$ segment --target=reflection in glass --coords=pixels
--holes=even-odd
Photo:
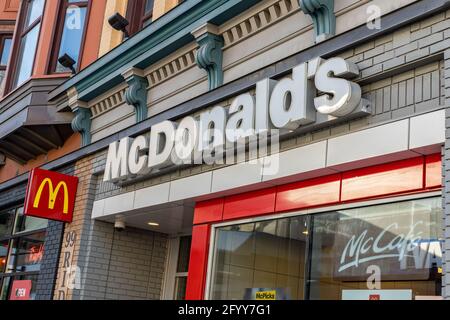
[[[22,232],[27,232],[44,229],[46,228],[48,224],[48,220],[29,216],[25,216],[23,213],[23,207],[21,207],[17,209],[17,214],[16,221],[14,229],[14,233],[16,234]]]
[[[38,278],[38,274],[32,274],[30,275],[24,275],[12,277],[5,277],[1,286],[0,299],[1,300],[6,300],[9,298],[11,289],[13,284],[13,281],[18,280],[31,280],[32,283],[31,288],[30,296],[30,300],[35,300],[36,298],[36,290]]]
[[[307,247],[308,235],[303,232],[308,226],[308,216],[301,217],[290,218],[240,225],[236,225],[217,229],[216,238],[216,247],[214,255],[214,264],[212,290],[212,299],[255,299],[258,292],[275,291],[278,299],[304,299],[304,288],[305,256]]]
[[[190,254],[191,242],[192,238],[191,236],[187,236],[185,237],[181,237],[180,240],[180,245],[178,254],[177,273],[189,272],[188,271]]]
[[[145,5],[145,15],[150,14],[148,13],[152,12],[153,8],[154,0],[146,0]]]
[[[34,234],[15,239],[12,240],[12,244],[10,250],[7,268],[6,272],[32,272],[39,271],[44,252],[44,248],[45,232],[42,232]]]
[[[74,66],[75,70],[77,70],[79,61],[79,57],[81,44],[84,31],[85,21],[87,8],[83,7],[77,8],[70,7],[66,9],[66,14],[64,22],[64,27],[61,40],[58,57],[64,56],[62,55],[67,54],[77,63]],[[56,67],[56,72],[70,72],[70,70],[58,63]]]
[[[8,210],[0,212],[0,238],[2,238],[10,235],[12,231],[12,227],[14,223],[14,210]]]
[[[361,290],[374,289],[368,286],[368,267],[375,268],[381,272],[381,280],[379,285],[382,290],[399,289],[411,290],[413,296],[441,296],[442,256],[442,217],[441,198],[435,197],[335,211],[321,214],[305,215],[290,218],[276,219],[217,228],[215,233],[211,284],[209,294],[211,299],[253,299],[263,292],[276,294],[276,299],[330,299],[337,300],[342,299],[342,290]]]
[[[9,296],[9,293],[10,285],[12,282],[10,277],[6,277],[1,281],[0,296],[0,300],[7,300]]]
[[[8,62],[10,54],[12,39],[10,38],[5,38],[4,41],[3,45],[3,49],[1,53],[1,58],[0,65],[2,66],[6,66]]]
[[[7,260],[8,250],[9,241],[7,240],[3,241],[0,241],[0,273],[3,273],[5,270]]]
[[[342,290],[367,289],[368,267],[375,267],[381,271],[381,289],[412,289],[413,296],[418,295],[436,296],[441,294],[442,247],[441,230],[441,198],[430,198],[347,210],[313,216],[313,223],[310,282],[309,291],[309,299],[342,299]]]
[[[20,49],[18,60],[16,75],[16,78],[14,82],[14,88],[26,81],[31,76],[34,63],[34,59],[36,50],[38,37],[40,28],[40,23],[39,23],[31,29],[21,40]]]
[[[43,0],[30,0],[28,6],[28,11],[27,16],[25,22],[25,29],[30,26],[42,15],[44,7],[45,1]]]
[[[185,300],[186,289],[187,285],[187,277],[183,277],[185,276],[181,277],[176,277],[175,284],[175,300]]]

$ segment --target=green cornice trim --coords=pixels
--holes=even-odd
[[[91,143],[91,118],[92,114],[89,108],[77,107],[72,110],[76,114],[72,122],[72,127],[73,131],[80,133],[82,138],[82,146],[85,146]]]
[[[209,90],[213,90],[222,85],[223,83],[223,72],[222,65],[223,57],[222,48],[224,44],[224,40],[221,36],[217,35],[207,32],[200,36],[197,40],[199,47],[197,52],[196,59],[197,65],[201,68],[206,70],[208,74]]]
[[[144,69],[185,45],[195,40],[191,31],[209,22],[219,25],[246,10],[262,0],[188,0],[183,2],[168,13],[155,21],[138,33],[99,59],[50,93],[50,100],[62,94],[70,88],[75,87],[82,101],[88,101],[109,90],[113,87],[123,82],[122,72],[133,67]]]
[[[148,115],[147,100],[147,90],[148,82],[146,78],[135,74],[133,74],[125,78],[125,80],[129,86],[125,92],[125,99],[128,104],[135,106],[136,118],[136,122],[142,121],[146,119]]]
[[[313,21],[314,28],[315,32],[316,42],[320,42],[325,40],[335,35],[336,25],[336,19],[334,11],[334,0],[298,0],[301,10],[306,14],[310,15]]]

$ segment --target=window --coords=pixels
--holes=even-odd
[[[348,293],[357,295],[368,289],[368,279],[372,274],[367,270],[379,270],[381,278],[379,290],[401,289],[411,293],[413,299],[418,296],[441,296],[442,256],[442,206],[440,197],[421,199],[332,211],[310,215],[299,215],[286,218],[256,221],[256,222],[219,227],[215,229],[211,284],[208,296],[213,299],[245,299],[254,300],[260,295],[271,295],[278,299],[340,300]]]
[[[168,259],[168,270],[166,274],[166,278],[164,294],[164,299],[169,300],[184,300],[186,292],[189,262],[192,236],[183,236],[178,238],[174,238],[170,240],[170,249]]]
[[[51,72],[69,72],[71,71],[58,63],[57,59],[67,53],[76,63],[74,66],[75,70],[79,70],[79,65],[85,28],[86,28],[86,20],[89,1],[65,0],[62,5],[61,20],[57,34],[57,40],[52,60],[51,68]]]
[[[130,36],[136,33],[144,27],[148,25],[152,22],[154,0],[136,0],[129,2],[129,5],[127,15],[128,20],[130,21],[129,30]]]
[[[14,229],[14,233],[17,234],[23,232],[28,232],[37,230],[44,229],[46,228],[48,224],[48,220],[29,216],[25,216],[23,213],[23,207],[17,209],[17,211]]]
[[[23,17],[19,27],[21,31],[19,38],[19,49],[17,57],[16,68],[13,78],[13,83],[12,88],[16,88],[32,76],[36,50],[40,31],[41,21],[45,3],[45,0],[24,0],[22,9],[25,14]]]
[[[40,270],[44,252],[44,245],[48,220],[25,216],[23,214],[23,207],[19,207],[6,210],[0,212],[0,300],[8,299],[13,280],[31,280],[35,284]],[[32,298],[36,286],[32,285]]]
[[[5,70],[10,56],[12,38],[11,34],[6,36],[0,37],[0,70]]]

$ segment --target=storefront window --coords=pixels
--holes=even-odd
[[[44,219],[37,218],[29,216],[25,216],[23,213],[23,207],[21,207],[17,209],[17,215],[15,224],[14,231],[15,234],[23,232],[28,232],[37,230],[44,229],[46,228],[48,224],[48,220]]]
[[[6,210],[0,212],[0,238],[2,238],[10,235],[12,231],[12,227],[14,223],[14,220],[15,214],[14,210]]]
[[[310,299],[341,299],[343,290],[368,289],[367,281],[370,274],[377,272],[382,277],[378,289],[403,289],[412,290],[413,296],[433,296],[441,294],[442,240],[440,236],[442,228],[441,198],[424,199],[334,212],[313,217],[310,285],[309,289]]]
[[[16,280],[31,280],[32,285],[31,292],[31,299],[34,299],[35,293],[35,286],[40,269],[44,253],[44,245],[48,220],[25,216],[23,213],[23,207],[20,207],[0,212],[0,300],[4,300],[9,298],[12,284]]]
[[[9,241],[7,240],[3,240],[5,241],[0,241],[0,273],[3,273],[5,270],[8,253]]]
[[[35,300],[36,296],[36,289],[38,278],[38,274],[32,274],[28,275],[23,275],[12,277],[4,277],[3,280],[0,278],[1,291],[0,292],[0,300],[5,300],[9,299],[11,292],[12,286],[14,281],[21,280],[29,280],[31,281],[31,285],[30,300]]]
[[[258,298],[293,299],[343,299],[343,291],[358,295],[367,289],[390,290],[395,289],[410,293],[412,298],[420,296],[439,296],[441,292],[442,254],[442,219],[441,198],[437,197],[334,211],[325,213],[262,221],[215,228],[214,254],[209,299],[248,299],[253,300]]]
[[[41,232],[34,234],[14,239],[13,238],[8,261],[7,272],[36,272],[40,271],[40,266],[42,259],[44,250],[45,232]]]
[[[190,236],[180,237],[178,256],[177,263],[177,267],[175,279],[175,291],[174,298],[177,300],[184,300],[186,292],[187,284],[187,276],[189,263],[191,243],[192,237]]]
[[[255,299],[257,295],[266,294],[272,294],[279,299],[304,299],[305,260],[308,244],[308,216],[297,217],[224,227],[217,230],[216,239],[216,248],[214,266],[214,279],[212,289],[212,299]]]

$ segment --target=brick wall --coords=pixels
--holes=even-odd
[[[36,300],[51,300],[53,297],[53,292],[55,285],[58,264],[62,239],[64,228],[64,223],[54,221],[50,221],[48,225],[44,247],[44,256],[42,260],[40,273],[38,278],[36,290]]]
[[[444,231],[445,241],[443,256],[444,263],[443,270],[443,297],[448,300],[450,300],[450,94],[447,94],[445,103],[446,109],[446,140],[443,153],[444,158],[443,165],[444,181],[445,185],[443,195],[444,217],[444,221],[443,221],[445,232]],[[449,92],[450,88],[450,48],[445,53],[445,82],[446,92]]]
[[[77,236],[74,249],[74,253],[70,260],[73,267],[79,267],[78,274],[80,281],[80,286],[68,290],[65,298],[71,300],[120,299],[160,299],[167,252],[167,235],[129,228],[122,232],[115,231],[112,223],[91,220],[92,205],[99,180],[95,174],[98,163],[102,161],[101,157],[90,156],[76,163],[75,173],[79,178],[79,183],[75,207],[73,223],[66,226],[65,235],[74,232]],[[64,257],[61,251],[58,276],[54,293],[55,299],[59,299],[64,277]]]

